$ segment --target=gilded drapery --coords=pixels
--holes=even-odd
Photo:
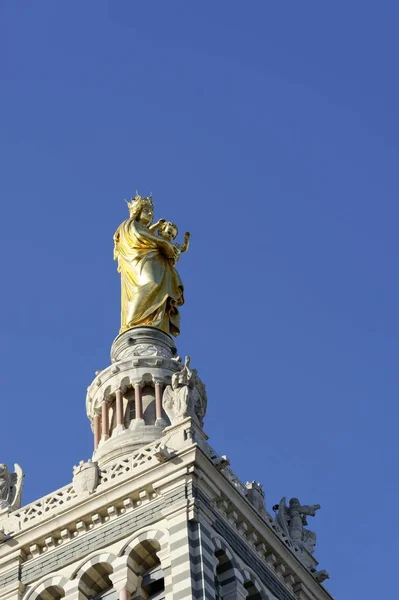
[[[131,218],[122,223],[116,232],[114,238],[115,245],[114,258],[118,260],[118,270],[121,275],[121,333],[135,326],[147,325],[159,328],[167,333],[177,336],[180,332],[180,318],[178,307],[184,303],[183,286],[179,276],[173,265],[173,260],[167,257],[163,249],[163,241],[135,219]]]

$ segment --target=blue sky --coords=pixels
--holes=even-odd
[[[397,77],[399,5],[395,2],[235,2],[138,2],[134,1],[41,2],[2,2],[0,8],[1,93],[0,98],[1,221],[0,382],[2,392],[0,460],[20,463],[26,471],[24,502],[29,502],[71,481],[72,466],[92,454],[92,438],[85,412],[85,392],[96,371],[108,365],[110,347],[119,327],[119,282],[112,256],[112,234],[127,214],[124,199],[136,192],[153,193],[157,217],[169,218],[193,235],[190,250],[179,262],[186,293],[178,353],[190,355],[208,389],[209,405],[205,428],[214,447],[230,458],[233,470],[245,481],[256,479],[264,485],[268,510],[286,494],[323,508],[309,524],[318,534],[316,556],[332,577],[325,587],[340,600],[392,596],[399,545],[394,505],[399,491],[397,471],[398,441],[398,217],[399,88]]]

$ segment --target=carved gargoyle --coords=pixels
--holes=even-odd
[[[7,466],[7,465],[0,463],[0,510],[6,510],[4,509],[13,510],[19,508],[21,503],[21,497],[24,474],[21,468],[18,464],[14,465],[15,472],[11,474]]]
[[[207,398],[205,386],[197,375],[197,371],[189,369],[190,361],[190,357],[186,357],[184,367],[179,371],[173,374],[172,379],[172,383],[165,388],[163,395],[163,407],[172,424],[182,420],[187,417],[192,417],[202,428],[207,405]]]

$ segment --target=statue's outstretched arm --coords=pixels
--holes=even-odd
[[[301,505],[301,506],[297,508],[301,511],[300,512],[306,515],[313,516],[315,516],[316,512],[316,511],[320,509],[320,505],[311,505],[313,506],[307,505]]]
[[[181,251],[182,253],[187,251],[189,248],[190,237],[190,233],[189,232],[185,232],[184,236],[184,240],[183,243],[181,247]]]

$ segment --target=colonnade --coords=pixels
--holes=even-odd
[[[109,412],[111,407],[115,404],[115,421],[114,426],[122,430],[125,426],[125,415],[123,403],[124,397],[124,391],[121,389],[117,389],[114,396],[102,400],[100,411],[95,414],[93,419],[94,441],[94,451],[98,448],[100,441],[106,441],[110,436],[110,421]],[[134,402],[135,408],[135,420],[143,420],[143,410],[142,389],[144,385],[148,385],[148,382],[135,382],[132,386],[134,390],[134,400],[129,400],[129,402]],[[162,399],[164,384],[160,382],[153,383],[155,392],[155,416],[156,422],[162,418]]]

